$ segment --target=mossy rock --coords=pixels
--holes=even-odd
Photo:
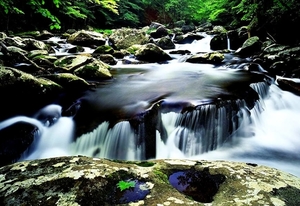
[[[223,54],[219,52],[209,52],[207,53],[201,53],[193,55],[186,60],[186,62],[195,63],[206,63],[217,64],[222,62],[225,58],[224,54]]]
[[[167,61],[172,59],[168,54],[159,47],[156,45],[152,43],[148,43],[148,44],[143,45],[140,49],[135,52],[136,58],[139,60],[149,62],[160,62]]]
[[[1,97],[0,106],[2,108],[6,108],[8,107],[12,109],[6,110],[4,109],[1,117],[24,114],[24,112],[32,111],[36,111],[36,108],[39,108],[54,101],[54,99],[57,99],[63,90],[61,86],[54,82],[50,80],[42,78],[37,78],[32,75],[13,68],[6,67],[0,66],[0,93]]]
[[[61,68],[67,71],[69,71],[73,70],[86,63],[87,63],[90,58],[90,57],[83,55],[72,55],[68,56],[65,56],[61,58],[60,58],[54,62],[54,66],[58,68]]]
[[[126,51],[130,53],[131,54],[135,54],[135,52],[139,50],[142,46],[143,45],[135,44],[131,46],[126,49]]]
[[[30,59],[32,59],[37,56],[44,56],[48,55],[48,51],[46,50],[32,50],[28,53],[27,57]]]
[[[71,34],[70,35],[67,39],[67,42],[73,44],[82,46],[86,46],[97,45],[97,46],[104,45],[106,41],[106,40],[103,34],[97,32],[82,30],[81,30]]]
[[[107,45],[101,45],[103,46],[98,46],[93,53],[96,54],[113,54],[114,52],[114,50],[111,46]]]
[[[262,47],[262,43],[259,38],[260,37],[254,36],[249,38],[243,43],[243,44],[235,53],[239,55],[246,56],[250,56],[255,54],[261,51]]]
[[[90,85],[88,82],[81,78],[73,74],[69,73],[60,73],[56,74],[53,74],[45,76],[44,77],[60,85],[65,89],[67,90],[76,92],[88,89]]]
[[[101,61],[94,59],[95,60],[78,68],[74,71],[74,74],[84,79],[89,80],[96,80],[111,79],[112,77],[112,75],[109,70],[110,68],[110,66],[106,64]]]

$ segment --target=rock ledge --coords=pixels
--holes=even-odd
[[[300,205],[300,178],[291,175],[272,168],[251,164],[222,161],[163,160],[157,160],[140,162],[116,161],[79,156],[72,156],[20,162],[0,168],[0,202],[4,205],[127,205],[208,205],[208,202],[201,202],[201,198],[193,198],[195,193],[205,196],[212,191],[212,186],[216,192],[210,197],[210,205]],[[177,172],[184,172],[193,171],[185,174],[197,174],[197,176],[177,177],[178,185],[182,185],[181,192],[172,186],[170,177]],[[126,187],[126,181],[130,183]],[[192,184],[194,180],[198,184]],[[218,185],[213,183],[220,181]]]

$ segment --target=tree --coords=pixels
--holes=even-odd
[[[0,1],[0,14],[2,18],[6,20],[6,29],[9,30],[10,16],[12,15],[17,16],[24,15],[26,20],[40,19],[38,18],[41,16],[45,18],[38,22],[48,22],[47,26],[51,29],[60,29],[62,24],[59,17],[69,18],[74,19],[83,19],[85,20],[89,18],[93,19],[94,17],[92,12],[89,11],[93,8],[96,8],[100,10],[106,10],[113,13],[118,13],[118,7],[117,0],[79,0],[75,1],[71,0],[64,1],[60,0],[18,0],[11,1],[7,0]],[[19,22],[13,22],[16,24]]]

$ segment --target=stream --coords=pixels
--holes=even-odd
[[[18,121],[28,122],[37,126],[38,130],[35,134],[35,139],[31,146],[22,156],[19,161],[69,155],[83,155],[101,158],[132,160],[179,158],[198,160],[223,160],[238,161],[269,166],[288,172],[300,177],[300,136],[300,123],[298,119],[300,115],[300,97],[280,89],[276,84],[276,80],[261,72],[251,72],[247,70],[247,63],[250,59],[242,59],[228,52],[224,64],[217,65],[207,64],[195,64],[183,62],[188,57],[184,55],[172,55],[173,59],[166,63],[136,64],[123,64],[121,61],[111,69],[114,79],[102,82],[96,89],[88,91],[75,103],[69,107],[76,110],[76,115],[70,117],[62,114],[60,105],[48,105],[31,117],[19,116],[0,122],[0,130]],[[176,49],[188,50],[193,53],[200,52],[210,52],[209,42],[213,36],[209,36],[190,44],[176,45]],[[52,117],[47,122],[37,119],[42,113]]]

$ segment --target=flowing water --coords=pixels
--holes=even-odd
[[[298,120],[300,113],[300,97],[277,88],[276,81],[271,81],[267,76],[224,65],[215,66],[208,64],[191,64],[182,62],[183,56],[173,55],[174,59],[167,64],[124,65],[120,63],[112,68],[112,72],[115,78],[100,85],[95,91],[89,91],[78,100],[81,104],[78,108],[78,118],[87,124],[98,123],[89,132],[76,136],[75,131],[80,122],[76,117],[69,117],[61,116],[61,107],[57,105],[49,105],[32,117],[16,117],[0,122],[0,130],[16,122],[23,121],[36,125],[39,129],[34,142],[29,149],[25,152],[20,160],[33,159],[66,155],[83,155],[113,159],[132,160],[141,160],[148,159],[145,150],[154,150],[154,158],[181,158],[201,160],[230,160],[261,164],[277,168],[291,173],[300,176],[300,136],[300,124]],[[131,119],[138,117],[143,119],[147,112],[155,109],[159,112],[155,117],[161,129],[156,129],[152,135],[151,145],[145,138],[148,134],[147,123],[142,120],[133,126]],[[211,35],[203,39],[186,45],[177,45],[176,49],[189,49],[193,53],[210,51],[209,44]],[[239,62],[239,58],[228,54],[226,58]],[[86,116],[79,116],[81,110]]]

